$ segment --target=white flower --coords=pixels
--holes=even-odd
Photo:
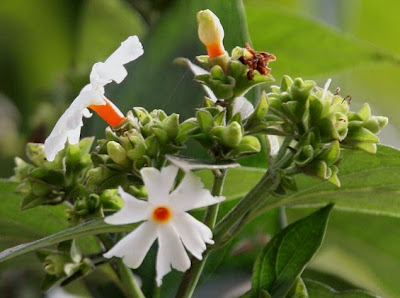
[[[253,113],[254,109],[253,105],[243,95],[234,99],[233,104],[233,115],[239,112],[242,120],[246,119]],[[194,64],[188,59],[181,59],[181,61],[184,61],[193,73],[195,76],[209,73],[206,70]],[[278,152],[280,147],[278,137],[273,135],[268,135],[270,146],[270,151],[271,155],[276,155]],[[217,102],[218,99],[210,88],[206,85],[202,85],[207,95],[213,102]]]
[[[86,85],[57,122],[51,133],[45,142],[45,152],[47,160],[53,161],[57,153],[64,148],[67,138],[70,144],[76,144],[79,142],[81,127],[83,124],[82,117],[88,118],[92,115],[87,108],[90,107],[97,111],[100,116],[112,126],[124,119],[123,115],[104,95],[105,91],[104,86],[114,81],[119,84],[126,77],[127,73],[124,64],[134,60],[143,54],[143,48],[137,36],[131,36],[121,44],[121,46],[104,62],[99,62],[93,65],[90,75],[90,84]]]
[[[119,193],[124,202],[122,209],[114,214],[105,218],[105,222],[115,225],[132,223],[144,221],[142,224],[120,241],[103,256],[110,258],[114,256],[122,258],[124,263],[131,268],[138,268],[154,241],[158,238],[158,250],[156,264],[157,284],[161,285],[163,276],[170,272],[172,267],[180,271],[186,271],[190,266],[190,260],[185,248],[197,258],[202,260],[202,254],[206,248],[206,243],[213,244],[212,233],[209,228],[186,212],[192,209],[212,205],[224,200],[224,197],[213,197],[209,190],[204,189],[200,178],[192,173],[187,173],[176,189],[170,192],[175,180],[178,170],[176,166],[171,165],[164,168],[160,171],[154,168],[142,168],[141,173],[148,195],[148,201],[140,200],[125,192],[120,188]]]

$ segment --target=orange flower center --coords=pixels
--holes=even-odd
[[[164,206],[160,206],[160,207],[155,208],[152,215],[154,220],[158,222],[166,222],[170,219],[172,214],[169,208]]]

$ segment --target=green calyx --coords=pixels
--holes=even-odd
[[[61,203],[65,201],[74,201],[73,197],[79,186],[86,179],[88,170],[91,168],[92,164],[89,153],[91,146],[95,138],[85,138],[75,145],[66,144],[65,148],[59,152],[54,161],[50,162],[46,160],[44,152],[44,144],[28,143],[26,147],[26,152],[29,162],[26,162],[19,158],[16,158],[15,174],[11,179],[15,181],[21,182],[21,186],[17,188],[17,191],[25,194],[21,204],[21,209],[27,209],[42,205],[50,204],[52,205]]]

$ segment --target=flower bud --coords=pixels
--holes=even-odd
[[[101,193],[100,198],[101,203],[104,209],[118,210],[122,207],[123,203],[121,199],[119,198],[117,189],[106,189]]]
[[[88,174],[89,178],[89,184],[99,185],[101,183],[112,175],[112,171],[106,167],[102,166],[100,166],[89,170]]]
[[[242,139],[242,128],[241,126],[238,122],[234,121],[227,126],[221,129],[216,128],[212,130],[212,133],[218,137],[222,145],[230,148],[234,148],[239,144]]]
[[[199,110],[198,112],[197,110],[196,116],[198,123],[200,127],[204,132],[208,132],[214,125],[214,122],[213,117],[209,111],[205,110]]]
[[[64,270],[64,266],[67,260],[65,256],[56,254],[52,254],[52,255],[47,256],[44,262],[44,269],[47,274],[54,275],[58,275],[62,274]]]
[[[164,119],[162,123],[162,125],[168,136],[170,140],[174,140],[177,136],[179,132],[179,115],[174,113]]]
[[[244,136],[241,140],[239,144],[235,149],[236,152],[240,154],[242,154],[257,153],[261,151],[261,145],[257,137],[253,136]]]
[[[225,54],[225,50],[222,42],[224,37],[224,31],[222,26],[217,16],[211,11],[207,9],[207,10],[200,11],[197,13],[198,29],[199,40],[206,46],[209,58],[214,58]]]
[[[118,143],[114,141],[111,141],[107,143],[107,150],[108,154],[115,163],[120,164],[124,164],[124,163],[126,160],[126,152],[124,148]]]

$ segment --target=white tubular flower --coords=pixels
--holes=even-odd
[[[190,215],[186,211],[197,208],[207,206],[221,202],[225,197],[213,197],[209,190],[204,189],[200,178],[189,171],[176,189],[171,192],[178,170],[177,166],[169,165],[160,171],[154,168],[142,168],[141,173],[148,195],[148,201],[139,200],[119,188],[119,193],[124,202],[122,209],[114,214],[104,219],[106,223],[115,225],[132,223],[144,221],[141,225],[116,244],[111,250],[104,254],[105,258],[120,257],[129,268],[138,268],[154,241],[158,238],[158,250],[156,263],[157,283],[160,287],[164,275],[171,271],[171,267],[181,271],[186,271],[190,266],[190,260],[185,248],[197,258],[202,260],[202,254],[206,248],[206,243],[213,244],[212,233],[208,227]]]
[[[95,111],[111,126],[116,126],[125,119],[123,115],[115,105],[104,96],[105,91],[104,86],[114,81],[119,84],[126,77],[127,73],[124,64],[134,60],[143,54],[143,48],[137,36],[132,36],[122,42],[120,47],[104,62],[99,62],[93,65],[90,75],[90,84],[86,85],[57,122],[50,135],[45,141],[45,152],[47,160],[53,161],[57,153],[64,148],[66,140],[71,144],[77,144],[80,138],[81,126],[83,126],[82,117],[91,117],[91,113],[86,109],[89,107]]]

